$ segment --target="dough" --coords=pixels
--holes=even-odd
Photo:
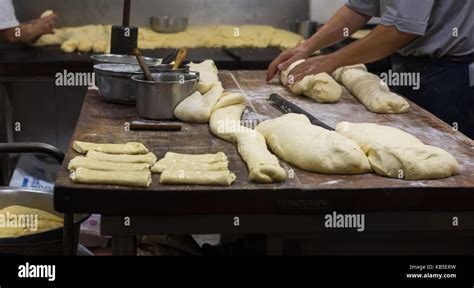
[[[210,90],[204,95],[198,92],[195,93],[187,98],[179,104],[176,108],[174,113],[177,118],[182,121],[192,123],[208,123],[211,116],[212,110],[216,104],[222,96],[224,91],[220,82],[215,82],[212,86]]]
[[[66,40],[68,41],[63,42],[60,48],[63,52],[67,53],[71,53],[75,51],[78,47],[79,46],[77,41],[73,39]]]
[[[288,114],[273,120],[268,120],[258,125],[257,129],[265,138],[272,151],[281,158],[288,162],[308,171],[329,174],[359,174],[371,171],[370,165],[365,154],[359,146],[354,141],[344,137],[338,133],[333,131],[329,131],[320,127],[312,125],[306,116],[297,114]]]
[[[10,206],[0,210],[0,238],[8,238],[24,236],[32,234],[41,233],[63,227],[63,219],[55,215],[42,210],[21,206]],[[17,219],[16,223],[12,222]]]
[[[235,174],[229,171],[196,171],[174,170],[166,170],[161,174],[160,181],[161,184],[170,185],[196,185],[219,186],[231,186],[235,182],[236,178]]]
[[[75,183],[86,184],[109,185],[128,186],[146,188],[150,186],[152,182],[151,173],[149,170],[133,171],[99,171],[86,169],[81,167],[71,174],[71,180]]]
[[[183,161],[169,160],[165,158],[156,163],[151,169],[152,173],[160,174],[166,170],[176,170],[197,171],[228,171],[228,161],[211,163],[197,162]]]
[[[351,35],[351,38],[356,39],[361,39],[366,37],[373,31],[370,29],[361,29],[363,30],[359,30],[355,33]]]
[[[227,141],[237,143],[239,152],[243,159],[246,163],[249,170],[249,180],[258,183],[266,183],[281,182],[285,180],[287,175],[285,170],[280,166],[279,161],[274,155],[269,152],[264,137],[258,132],[241,125],[241,116],[246,107],[245,105],[239,104],[219,109],[211,115],[210,125],[211,131],[218,137]]]
[[[221,162],[227,162],[228,160],[227,156],[222,152],[221,152],[214,154],[182,154],[171,152],[166,153],[164,160],[165,159],[170,161],[179,162],[194,162],[205,163],[209,164]]]
[[[197,64],[191,62],[189,65],[190,71],[199,72],[200,78],[198,85],[198,91],[202,94],[206,94],[212,87],[215,83],[219,82],[218,74],[218,70],[213,60],[206,60],[201,63]]]
[[[92,49],[93,43],[89,40],[83,40],[79,43],[78,47],[78,51],[82,53],[87,53],[91,51],[92,51]]]
[[[150,164],[144,163],[118,163],[102,161],[84,157],[80,156],[81,157],[76,157],[69,162],[68,169],[70,171],[74,171],[80,167],[85,168],[92,170],[105,171],[133,171],[150,170]]]
[[[408,102],[402,97],[394,93],[390,92],[390,90],[382,81],[378,76],[368,72],[365,65],[355,65],[357,66],[342,67],[335,71],[334,74],[335,79],[341,83],[371,112],[385,114],[391,114],[404,113],[408,112],[410,107]]]
[[[150,152],[146,154],[138,155],[115,154],[108,154],[100,152],[94,151],[92,150],[87,153],[86,157],[92,159],[103,161],[118,163],[146,163],[150,165],[156,164],[157,158],[154,154]]]
[[[77,141],[73,141],[73,149],[77,152],[81,154],[85,154],[90,151],[94,151],[111,154],[130,154],[134,155],[139,154],[146,154],[150,151],[141,143],[132,142],[125,144],[100,144]]]
[[[243,94],[239,93],[235,93],[225,92],[217,103],[214,107],[212,111],[212,113],[219,109],[234,105],[241,104],[245,104],[246,102],[246,96]]]
[[[383,176],[411,180],[434,179],[444,178],[459,174],[459,165],[455,158],[447,152],[439,148],[423,144],[420,140],[410,134],[395,128],[368,123],[360,124],[342,122],[337,125],[337,131],[343,135],[356,141],[365,152],[374,171]]]
[[[342,94],[342,88],[330,75],[326,73],[322,73],[315,75],[309,75],[305,77],[301,80],[293,84],[289,83],[288,75],[294,68],[301,64],[307,61],[303,59],[293,63],[288,69],[280,74],[280,79],[283,84],[288,86],[291,91],[296,94],[306,96],[320,103],[332,103],[337,102],[340,98]]]
[[[41,14],[40,18],[45,18],[49,16],[54,14],[55,13],[51,10],[47,10],[45,11]]]

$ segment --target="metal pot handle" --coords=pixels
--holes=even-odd
[[[0,154],[23,153],[39,153],[46,154],[53,157],[61,165],[66,155],[62,151],[55,147],[51,145],[42,143],[0,143]]]

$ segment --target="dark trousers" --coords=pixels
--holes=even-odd
[[[432,113],[445,122],[453,126],[457,124],[459,130],[472,139],[474,139],[474,87],[470,86],[469,63],[457,62],[449,60],[435,60],[416,57],[406,57],[396,54],[392,58],[392,68],[393,72],[404,73],[420,73],[420,90],[414,90],[410,87],[406,86],[395,86],[391,88]]]

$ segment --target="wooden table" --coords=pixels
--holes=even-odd
[[[153,175],[153,184],[149,189],[73,184],[66,169],[69,160],[78,155],[70,147],[56,183],[55,194],[55,206],[57,210],[66,213],[97,213],[103,215],[103,232],[116,237],[118,246],[123,246],[124,241],[133,244],[133,235],[144,234],[238,232],[282,233],[289,232],[324,231],[321,215],[328,212],[374,213],[378,215],[410,212],[413,217],[440,217],[438,212],[453,213],[472,211],[474,200],[474,147],[472,141],[426,111],[412,103],[411,112],[403,115],[378,115],[369,112],[345,90],[341,101],[336,104],[318,104],[309,99],[293,95],[277,83],[266,84],[263,71],[221,71],[220,78],[227,91],[242,91],[248,95],[249,103],[244,119],[254,121],[277,117],[283,114],[266,100],[271,93],[277,93],[303,108],[333,128],[339,121],[368,122],[389,125],[406,130],[428,144],[440,147],[450,152],[461,164],[461,174],[447,179],[422,181],[408,181],[386,178],[371,174],[350,176],[338,175],[325,175],[306,172],[282,162],[292,177],[284,183],[262,185],[249,182],[247,169],[234,144],[218,139],[211,134],[208,125],[184,124],[182,132],[126,132],[126,123],[137,117],[134,107],[101,102],[94,91],[88,92],[74,135],[74,140],[108,143],[142,142],[161,159],[167,151],[187,153],[206,153],[225,152],[230,159],[230,168],[239,177],[232,187],[178,186],[159,185],[159,175]],[[373,226],[365,229],[377,229],[385,226],[381,217],[379,222],[373,221]],[[437,221],[438,228],[449,229],[450,222]],[[132,218],[131,226],[124,226],[124,215]],[[400,223],[407,223],[406,214],[398,214]],[[240,227],[233,224],[237,216],[241,217]],[[408,229],[422,229],[423,223],[419,223]],[[133,253],[133,249],[117,251]]]

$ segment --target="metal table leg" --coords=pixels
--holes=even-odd
[[[114,256],[136,256],[137,254],[137,237],[135,236],[113,236],[112,239],[112,251]]]
[[[74,214],[72,213],[65,213],[64,216],[63,240],[63,252],[64,256],[74,256],[76,251],[75,247],[75,243],[74,218]]]

